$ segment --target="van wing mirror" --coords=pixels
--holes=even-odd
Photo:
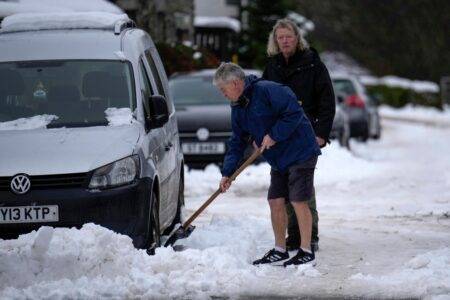
[[[149,100],[149,105],[151,108],[150,120],[148,120],[150,129],[151,128],[159,128],[163,126],[168,122],[169,117],[169,113],[167,103],[165,97],[160,95],[154,95],[149,97],[148,102]]]

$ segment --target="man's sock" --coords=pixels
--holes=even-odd
[[[311,249],[303,248],[301,247],[302,250],[307,253],[312,254],[312,253]]]
[[[278,246],[275,246],[275,250],[279,251],[280,252],[285,253],[286,251],[286,249]]]

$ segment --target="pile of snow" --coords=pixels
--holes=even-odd
[[[361,273],[356,274],[350,277],[351,280],[362,281],[368,284],[371,288],[370,292],[374,297],[378,292],[378,296],[383,295],[378,291],[383,290],[383,294],[387,292],[393,295],[402,296],[402,294],[398,294],[398,287],[401,286],[403,290],[412,290],[416,291],[416,296],[423,297],[430,295],[450,295],[450,248],[444,248],[424,253],[417,256],[404,264],[404,269],[392,272],[391,274],[379,276],[371,275],[365,275]]]
[[[321,273],[310,266],[285,271],[281,268],[277,270],[270,266],[255,268],[250,262],[255,242],[255,237],[244,240],[238,240],[245,220],[231,224],[225,218],[212,223],[209,229],[218,231],[235,243],[226,245],[219,239],[196,243],[202,239],[201,232],[194,232],[189,246],[199,245],[200,248],[176,252],[171,248],[158,248],[155,256],[148,256],[145,251],[135,249],[130,238],[93,224],[86,224],[80,229],[54,229],[50,227],[42,227],[38,231],[23,235],[18,240],[0,241],[0,298],[20,298],[28,296],[34,298],[87,298],[91,299],[106,298],[123,299],[127,298],[166,299],[172,298],[207,299],[212,296],[226,296],[264,293],[271,290],[277,284],[280,290],[289,291],[289,285],[282,279],[306,277],[320,277]],[[265,225],[252,232],[243,233],[249,237],[256,233],[263,234]],[[272,277],[275,270],[282,282],[274,284]]]
[[[238,33],[241,29],[241,25],[239,21],[233,18],[229,17],[221,17],[217,16],[213,17],[205,16],[195,16],[194,19],[194,26],[196,27],[217,28],[227,28],[232,30]]]
[[[383,85],[391,87],[397,87],[412,90],[419,93],[429,92],[430,93],[439,93],[440,89],[438,84],[428,81],[424,81],[412,80],[395,76],[389,75],[391,76],[386,76],[379,78],[373,76],[363,75],[359,78],[363,84],[368,85]]]
[[[44,128],[54,120],[58,119],[58,117],[54,115],[48,115],[39,115],[27,118],[21,118],[16,120],[4,122],[0,122],[0,130],[26,130]]]
[[[0,32],[11,32],[32,30],[53,29],[80,29],[85,28],[108,29],[113,29],[117,21],[128,21],[129,19],[126,14],[117,14],[101,12],[71,12],[67,13],[63,12],[61,13],[26,13],[18,14],[6,17],[2,22]]]
[[[109,126],[116,126],[127,125],[132,124],[135,120],[133,117],[132,113],[130,108],[109,108],[105,110],[106,118],[108,121]]]
[[[68,12],[79,12],[100,11],[118,14],[122,14],[123,12],[119,7],[106,0],[66,0],[62,1],[58,0],[17,0],[13,1],[0,1],[0,18],[14,14],[23,13],[33,13]]]

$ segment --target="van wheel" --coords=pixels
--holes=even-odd
[[[155,249],[160,246],[160,230],[159,221],[158,200],[155,192],[152,192],[151,201],[150,215],[150,219],[148,233],[149,246],[146,252],[150,255],[154,255],[155,253]]]

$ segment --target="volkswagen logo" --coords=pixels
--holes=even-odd
[[[30,180],[27,175],[23,174],[19,174],[19,175],[14,176],[12,180],[11,179],[11,184],[10,186],[13,192],[17,194],[24,194],[28,192],[31,186],[31,184]]]
[[[209,137],[209,130],[206,128],[202,128],[204,127],[200,128],[199,128],[196,133],[199,140],[202,141],[206,141]]]

